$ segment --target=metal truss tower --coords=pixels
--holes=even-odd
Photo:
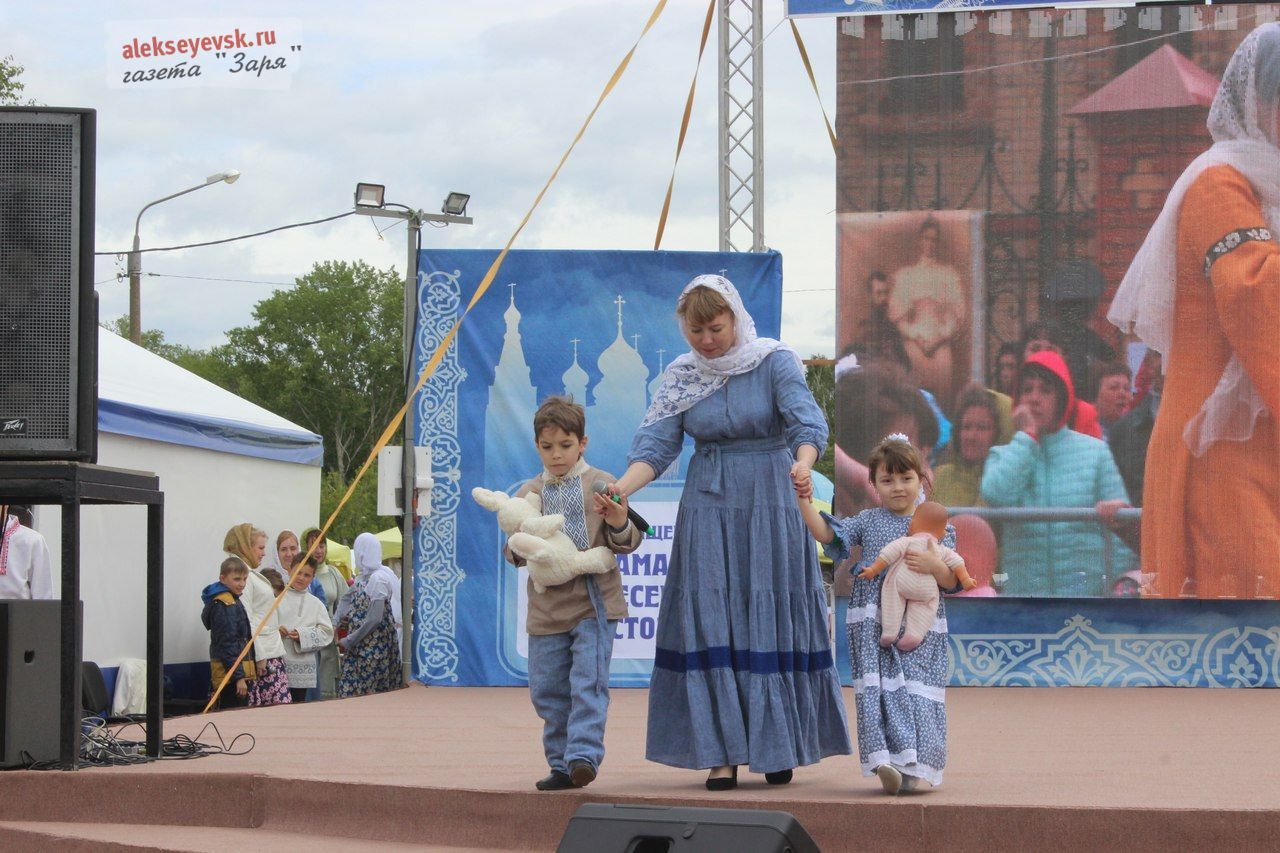
[[[762,0],[720,0],[718,16],[719,55],[718,72],[719,106],[719,247],[721,251],[764,251],[763,224],[763,113]]]

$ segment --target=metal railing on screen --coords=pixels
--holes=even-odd
[[[1103,551],[1104,589],[1110,590],[1115,581],[1114,564],[1114,537],[1105,535],[1107,528],[1098,511],[1091,507],[954,507],[948,509],[951,516],[966,515],[977,516],[989,522],[1010,523],[1041,522],[1081,522],[1098,524]],[[1137,525],[1142,519],[1142,509],[1130,507],[1116,511],[1116,520]]]

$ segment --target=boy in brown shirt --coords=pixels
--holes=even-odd
[[[535,783],[540,791],[586,786],[595,778],[604,755],[603,738],[609,698],[608,677],[617,621],[628,616],[620,574],[616,567],[606,573],[580,576],[538,594],[528,583],[529,682],[531,698],[539,717],[544,721],[543,743],[551,774]],[[560,514],[565,516],[564,531],[581,550],[603,545],[616,553],[631,553],[641,544],[642,534],[628,519],[626,498],[617,503],[594,491],[595,482],[613,483],[616,477],[588,465],[582,455],[587,445],[584,408],[565,397],[549,397],[534,416],[534,439],[545,470],[518,490],[518,497],[535,491],[541,497],[543,515]],[[507,560],[519,565],[521,560],[506,549]]]

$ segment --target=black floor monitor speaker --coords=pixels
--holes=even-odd
[[[96,457],[97,314],[94,290],[94,209],[96,114],[94,110],[35,107],[0,107],[0,366],[0,459],[94,461]]]
[[[682,851],[741,853],[818,853],[819,848],[791,814],[778,811],[738,809],[612,805],[588,803],[580,807],[572,817],[557,849],[559,853],[664,853]]]
[[[61,602],[57,600],[0,600],[0,768],[23,767],[28,761],[56,761],[60,755],[61,657],[60,650]]]

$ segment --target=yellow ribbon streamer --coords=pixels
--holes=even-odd
[[[694,100],[697,78],[714,14],[716,0],[710,0],[705,17],[695,69],[686,101],[678,137],[675,159],[661,212],[654,243],[654,250],[659,250],[664,233],[673,193],[674,179],[691,117],[691,112]]]
[[[460,315],[424,367],[415,385],[391,421],[383,431],[338,504],[323,525],[312,547],[296,562],[286,585],[291,582],[319,542],[323,541],[333,523],[354,493],[356,488],[381,450],[399,430],[411,401],[433,374],[454,340],[463,321],[490,286],[513,244],[528,222],[603,103],[619,82],[641,42],[659,18],[667,5],[667,0],[659,0],[635,42],[618,65],[557,165],[504,247],[492,263],[461,316]],[[208,713],[248,653],[283,600],[282,591],[258,624],[251,638],[217,686],[202,713]]]
[[[831,143],[834,152],[838,153],[837,136],[829,119],[822,101],[814,72],[806,49],[798,29],[793,19],[788,19],[801,59],[818,102]]]

